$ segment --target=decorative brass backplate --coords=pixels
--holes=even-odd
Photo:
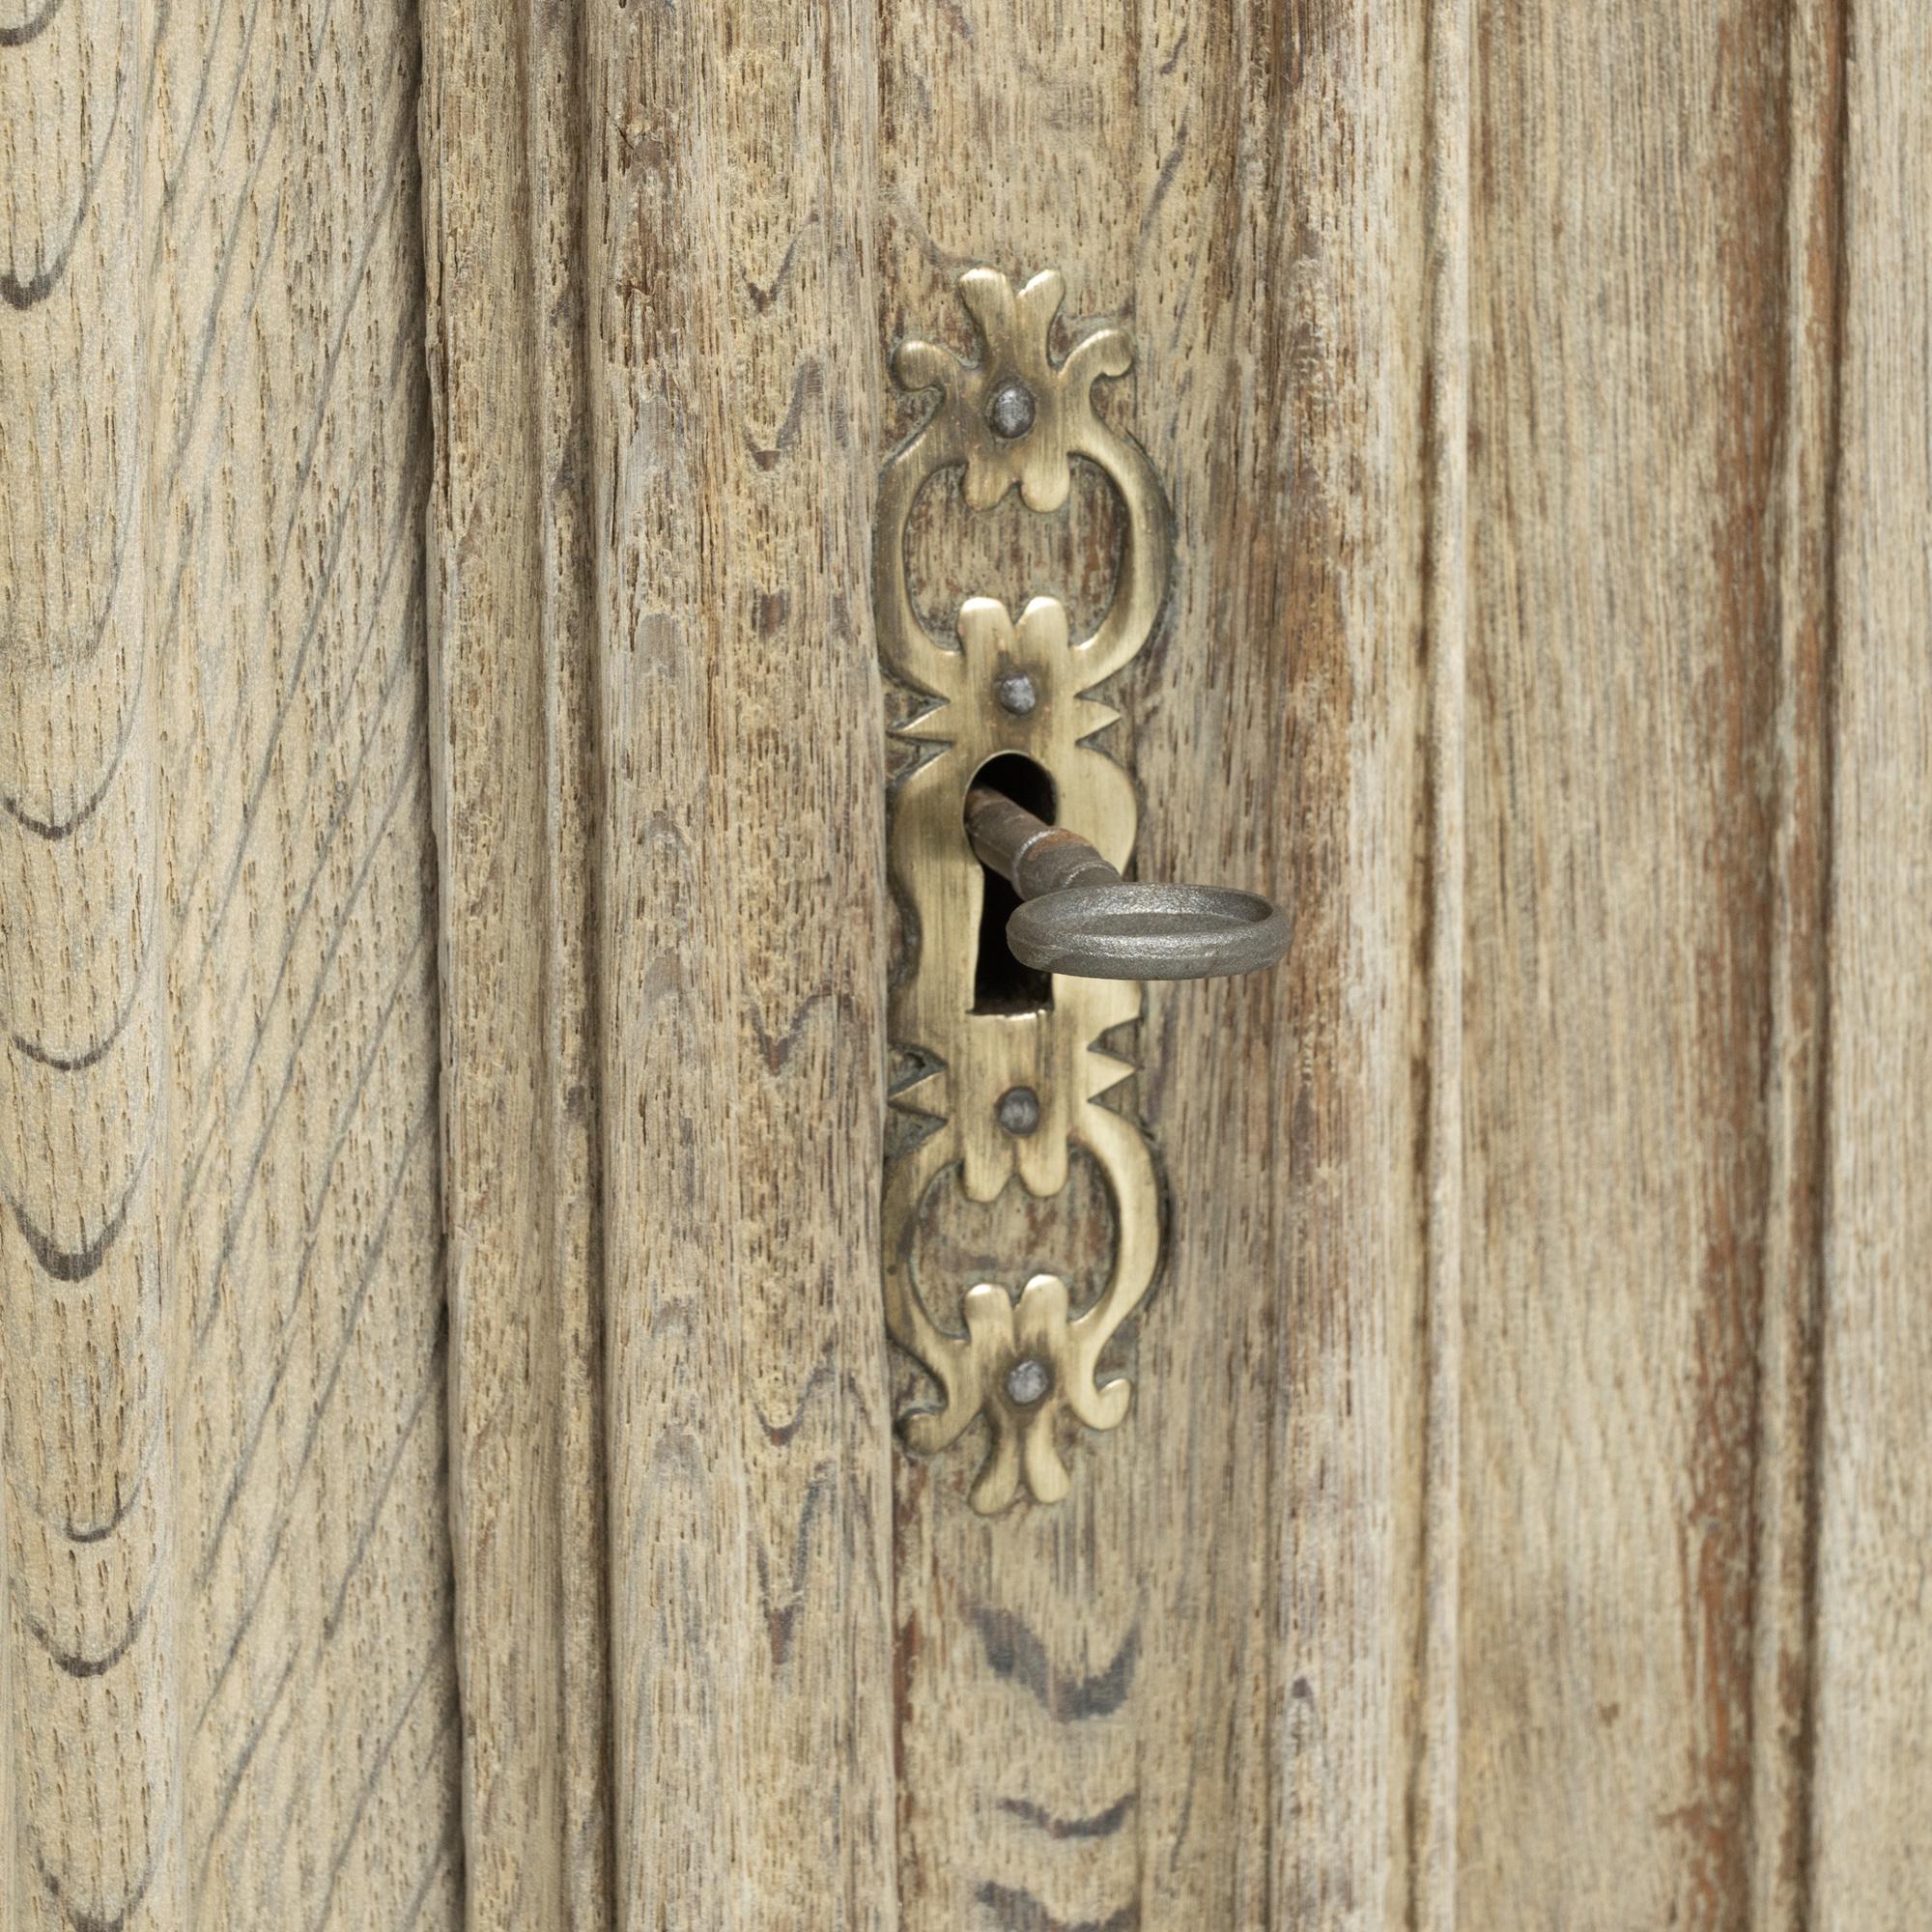
[[[983,874],[964,833],[966,788],[992,757],[1017,752],[1046,770],[1055,787],[1057,822],[1081,834],[1123,870],[1134,843],[1138,809],[1127,774],[1087,741],[1119,714],[1084,694],[1126,665],[1149,639],[1167,588],[1172,548],[1166,500],[1145,452],[1094,413],[1091,385],[1131,367],[1130,344],[1120,327],[1091,327],[1054,363],[1048,335],[1065,295],[1062,275],[1044,270],[1016,292],[1004,274],[982,267],[962,274],[958,290],[980,338],[977,363],[923,339],[902,342],[892,365],[902,388],[941,390],[937,406],[881,474],[872,591],[884,667],[933,703],[895,728],[900,736],[939,750],[898,781],[892,806],[891,861],[917,955],[891,996],[891,1038],[923,1069],[892,1097],[937,1125],[890,1161],[884,1195],[885,1302],[889,1333],[938,1380],[943,1405],[904,1417],[906,1440],[921,1453],[944,1449],[983,1414],[992,1442],[970,1497],[983,1514],[1007,1507],[1022,1480],[1039,1502],[1059,1501],[1069,1483],[1055,1436],[1062,1410],[1097,1431],[1119,1425],[1130,1403],[1124,1378],[1095,1382],[1099,1353],[1152,1283],[1161,1240],[1158,1187],[1151,1151],[1135,1123],[1097,1100],[1134,1068],[1094,1044],[1101,1035],[1140,1017],[1143,988],[1131,981],[1054,977],[1052,1006],[1020,1013],[973,1011]],[[987,510],[1016,486],[1030,510],[1052,513],[1066,501],[1072,456],[1088,458],[1113,480],[1126,516],[1114,599],[1093,636],[1070,642],[1067,609],[1054,597],[1033,597],[1015,622],[1001,601],[970,596],[958,611],[956,648],[932,638],[916,615],[905,562],[906,523],[923,485],[946,468],[963,468],[966,503]],[[944,1322],[914,1272],[915,1235],[929,1188],[951,1172],[973,1202],[991,1202],[1014,1176],[1037,1198],[1061,1192],[1076,1146],[1105,1174],[1117,1226],[1111,1276],[1093,1303],[1075,1314],[1064,1280],[1035,1274],[1015,1300],[1005,1287],[981,1282],[964,1292],[957,1326]]]

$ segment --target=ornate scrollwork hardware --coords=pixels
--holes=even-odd
[[[1127,773],[1089,741],[1119,714],[1085,694],[1126,665],[1149,639],[1167,589],[1172,545],[1166,500],[1146,453],[1094,412],[1092,385],[1131,367],[1129,341],[1118,327],[1090,327],[1054,362],[1048,341],[1065,291],[1058,271],[1040,272],[1016,291],[1005,274],[980,267],[962,275],[958,290],[980,339],[973,363],[927,340],[902,342],[892,366],[903,388],[940,390],[938,405],[883,469],[873,561],[873,597],[884,667],[932,703],[895,728],[900,736],[938,750],[895,787],[890,860],[916,928],[917,959],[892,992],[890,1035],[926,1069],[893,1096],[897,1105],[937,1124],[891,1162],[883,1203],[888,1330],[939,1382],[941,1406],[906,1416],[905,1437],[918,1452],[937,1452],[983,1415],[992,1442],[970,1496],[976,1510],[995,1513],[1015,1498],[1021,1480],[1037,1501],[1058,1501],[1069,1484],[1055,1435],[1063,1412],[1097,1431],[1117,1427],[1130,1406],[1125,1378],[1098,1379],[1099,1354],[1152,1285],[1161,1243],[1159,1192],[1151,1151],[1137,1124],[1099,1100],[1134,1069],[1096,1041],[1141,1015],[1143,991],[1132,980],[1055,977],[1051,1005],[1025,1011],[974,1011],[974,979],[985,876],[965,831],[967,790],[993,757],[1019,753],[1051,777],[1057,826],[1080,835],[1117,873],[1129,863],[1138,812]],[[1072,457],[1088,459],[1113,481],[1125,516],[1113,600],[1091,637],[1071,639],[1067,608],[1054,597],[1034,597],[1015,619],[1001,601],[971,596],[958,611],[956,647],[929,636],[916,613],[904,557],[907,518],[924,482],[946,468],[962,469],[966,503],[987,510],[1016,487],[1028,509],[1051,513],[1067,499]],[[913,1243],[928,1189],[951,1171],[971,1201],[990,1203],[1014,1177],[1037,1198],[1062,1191],[1074,1148],[1090,1155],[1105,1179],[1117,1224],[1112,1267],[1096,1298],[1075,1313],[1064,1280],[1036,1274],[1015,1297],[1000,1284],[973,1284],[960,1298],[958,1326],[945,1325],[914,1274]]]

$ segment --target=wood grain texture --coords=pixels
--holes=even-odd
[[[1443,0],[1216,8],[1172,0],[503,5],[474,0],[0,0],[0,1926],[1167,1932],[1174,1927],[1907,1929],[1932,1915],[1926,1271],[1932,1260],[1932,29],[1911,0],[1729,0],[1524,10]],[[1165,1273],[1116,1350],[1137,1398],[1118,1432],[1070,1441],[1071,1499],[976,1518],[973,1444],[923,1463],[891,1431],[921,1378],[885,1346],[877,1248],[889,978],[909,939],[885,876],[891,719],[867,601],[876,472],[918,411],[889,393],[887,350],[913,330],[969,347],[952,285],[971,262],[1066,272],[1069,315],[1122,320],[1138,359],[1100,406],[1146,445],[1175,508],[1176,585],[1105,741],[1141,788],[1140,874],[1261,886],[1293,904],[1298,938],[1277,976],[1151,989],[1118,1102],[1146,1123],[1168,1189]],[[1121,518],[1094,476],[1050,519],[927,491],[908,536],[916,600],[943,635],[964,595],[1055,593],[1090,620],[1113,585]],[[1059,1200],[933,1201],[920,1254],[927,1281],[1098,1280],[1113,1237],[1105,1186],[1081,1163]]]
[[[1462,1536],[1462,1435],[1464,1208],[1463,1013],[1467,930],[1467,756],[1470,331],[1469,211],[1471,154],[1472,8],[1463,0],[1435,0],[1427,17],[1427,170],[1425,178],[1425,312],[1429,334],[1423,418],[1426,519],[1421,565],[1427,686],[1419,757],[1426,843],[1417,840],[1427,910],[1422,938],[1425,1009],[1418,1158],[1423,1182],[1419,1385],[1414,1396],[1420,1468],[1419,1603],[1409,1693],[1415,1711],[1404,1820],[1409,1861],[1401,1920],[1409,1932],[1448,1932],[1457,1924],[1461,1827],[1460,1749]]]
[[[1914,272],[1876,242],[1923,178],[1927,142],[1897,96],[1869,92],[1867,374],[1894,534],[1846,468],[1857,377],[1846,103],[1847,43],[1899,30],[1883,9],[1742,6],[1686,14],[1610,7],[1584,20],[1490,13],[1479,37],[1472,262],[1469,972],[1464,1060],[1470,1160],[1464,1368],[1461,1912],[1484,1926],[1792,1925],[1923,1918],[1926,1887],[1903,1874],[1926,1795],[1923,1753],[1908,1745],[1861,1793],[1871,1857],[1840,1857],[1823,1792],[1833,1724],[1858,1731],[1922,1680],[1923,1634],[1830,1601],[1831,1556],[1855,1520],[1894,1551],[1921,1533],[1904,1494],[1860,1510],[1843,1498],[1870,1459],[1908,1468],[1872,1427],[1877,1356],[1861,1353],[1832,1283],[1846,1275],[1836,1188],[1904,1159],[1915,1072],[1894,1029],[1844,1084],[1845,927],[1873,935],[1861,970],[1899,1023],[1915,1012],[1916,956],[1890,920],[1922,825],[1905,801],[1924,751],[1902,680],[1925,635],[1923,414],[1897,413],[1923,333],[1897,304]],[[1846,784],[1879,806],[1864,833],[1901,884],[1848,907]],[[1897,738],[1854,744],[1842,696],[1856,662]],[[1923,1247],[1904,1196],[1878,1182],[1888,1254]],[[1916,554],[1913,566],[1846,583],[1846,556]],[[1839,1702],[1824,1672],[1848,1640],[1865,1677]]]
[[[1612,6],[1582,17],[1490,11],[1480,31],[1473,242],[1468,999],[1469,1262],[1465,1299],[1462,1914],[1484,1926],[1733,1925],[1746,1909],[1753,1738],[1749,1713],[1757,1356],[1771,1176],[1766,1063],[1780,933],[1773,917],[1779,621],[1774,501],[1787,393],[1782,9],[1746,4],[1682,13]]]
[[[1768,1190],[1758,1326],[1751,1654],[1748,1923],[1794,1932],[1810,1922],[1820,1344],[1824,1189],[1829,1122],[1824,1110],[1832,791],[1834,538],[1838,382],[1844,10],[1825,0],[1789,10],[1785,46],[1785,394],[1771,526],[1776,536],[1777,686],[1771,749],[1776,815],[1771,862],[1771,1011],[1766,1071]]]
[[[15,175],[31,191],[12,206],[0,276],[0,473],[5,475],[0,639],[0,925],[4,1085],[0,1090],[0,1319],[4,1319],[12,1856],[5,1870],[10,1924],[178,1923],[188,1890],[184,1842],[181,1530],[172,1361],[184,1317],[167,1264],[170,1117],[162,981],[160,751],[154,644],[146,597],[145,304],[118,298],[143,248],[150,197],[139,101],[127,99],[148,38],[137,8],[73,6],[24,45],[0,49],[0,96]]]
[[[578,11],[438,4],[426,8],[422,103],[429,362],[437,432],[429,557],[442,971],[442,1141],[451,1317],[451,1486],[463,1719],[469,1925],[536,1932],[566,1924],[585,1932],[611,1922],[601,1368],[602,1285],[593,910],[597,811],[585,422]]]
[[[1814,1798],[1810,1842],[1810,1922],[1826,1931],[1921,1925],[1932,1903],[1932,1747],[1924,1719],[1932,1706],[1932,1339],[1924,1305],[1932,1235],[1932,961],[1925,916],[1932,899],[1932,249],[1922,213],[1932,197],[1932,107],[1921,80],[1932,65],[1932,25],[1921,9],[1886,0],[1859,0],[1847,39],[1834,550],[1835,683],[1830,753],[1833,773],[1824,1221]]]
[[[0,325],[0,647],[6,690],[0,846],[5,1316],[11,1804],[4,1889],[10,1926],[454,1924],[461,1878],[443,1468],[442,1303],[435,1121],[435,951],[423,701],[421,251],[412,144],[416,61],[411,17],[384,5],[108,7],[57,0],[0,38],[9,191]]]
[[[586,61],[588,332],[603,815],[600,985],[612,1600],[611,1685],[617,1910],[624,1925],[894,1924],[888,1629],[889,1449],[877,1226],[884,1074],[883,765],[866,593],[878,387],[865,200],[874,126],[869,15],[843,4],[828,8],[592,9]]]
[[[1414,1430],[1425,1208],[1415,1050],[1426,1027],[1421,959],[1431,892],[1416,748],[1428,706],[1421,581],[1424,443],[1426,99],[1422,11],[1322,9],[1308,16],[1150,6],[1076,11],[992,5],[893,15],[883,34],[879,336],[958,329],[951,281],[967,261],[1066,270],[1070,313],[1121,316],[1136,338],[1137,371],[1105,404],[1148,447],[1175,503],[1179,576],[1163,629],[1111,693],[1127,719],[1110,737],[1144,795],[1140,874],[1259,884],[1295,905],[1296,947],[1279,977],[1151,990],[1130,1092],[1164,1157],[1172,1207],[1164,1282],[1137,1322],[1134,1413],[1114,1435],[1078,1444],[1070,1500],[982,1524],[964,1508],[973,1454],[899,1463],[895,1552],[900,1907],[907,1926],[1389,1924],[1406,1911],[1412,1855],[1407,1807],[1421,1713],[1410,1694],[1421,1607],[1421,1435]],[[1014,1202],[1004,1227],[982,1225],[957,1287],[1057,1269],[1101,1244],[1077,1210]],[[987,577],[957,574],[952,591],[1090,591],[1078,539],[1059,577],[1038,580],[1016,514],[989,541],[953,513],[950,533]]]

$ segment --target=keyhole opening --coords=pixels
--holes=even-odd
[[[1012,1013],[1051,1009],[1053,1003],[1052,975],[1025,965],[1012,954],[1007,942],[1007,923],[1021,900],[1009,881],[981,862],[984,888],[980,921],[972,1010],[977,1013]],[[1056,822],[1053,782],[1043,767],[1018,753],[1006,753],[992,759],[977,773],[975,782],[995,788],[1048,824]]]

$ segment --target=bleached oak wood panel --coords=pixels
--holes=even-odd
[[[647,8],[367,0],[50,0],[0,20],[0,1380],[5,1405],[0,1925],[973,1927],[1914,1927],[1927,1914],[1926,1271],[1932,428],[1927,412],[1928,28],[1903,0],[1545,10],[1411,4]],[[1151,990],[1122,1104],[1148,1123],[1170,1192],[1166,1274],[1120,1353],[1139,1391],[1123,1429],[1075,1445],[1072,1499],[983,1522],[964,1506],[973,1444],[922,1463],[891,1433],[920,1378],[885,1349],[876,1251],[888,976],[905,940],[883,867],[890,717],[865,602],[875,472],[918,409],[889,396],[885,351],[910,329],[966,342],[952,285],[975,262],[1066,270],[1070,311],[1122,319],[1139,361],[1102,405],[1147,444],[1175,505],[1177,584],[1108,738],[1142,788],[1141,873],[1263,885],[1296,910],[1296,950],[1277,977]],[[1058,518],[973,517],[942,485],[912,520],[914,586],[938,629],[970,592],[1106,599],[1120,521],[1091,478]],[[921,1255],[931,1282],[1095,1277],[1111,1236],[1105,1192],[1082,1173],[1060,1202],[933,1203]]]
[[[1490,10],[1479,15],[1473,177],[1468,906],[1465,1080],[1469,1142],[1463,1428],[1461,1916],[1484,1926],[1809,1923],[1821,1191],[1837,1129],[1822,1111],[1833,753],[1831,722],[1843,9],[1745,5],[1687,11],[1612,7],[1582,16]]]
[[[568,367],[569,265],[523,324],[537,163],[585,133],[587,383],[595,515],[599,942],[616,1911],[739,1918],[912,1922],[1274,1909],[1439,1915],[1453,1860],[1454,1398],[1430,1378],[1454,1357],[1456,1084],[1417,1075],[1414,1040],[1433,1035],[1452,1064],[1456,950],[1461,437],[1421,425],[1430,392],[1453,427],[1461,392],[1462,14],[1411,12],[1368,33],[1208,22],[1157,8],[1069,26],[995,7],[928,26],[842,11],[808,37],[782,14],[726,9],[714,20],[587,13],[584,104],[525,85],[546,56],[505,52],[481,15],[434,23],[426,113],[443,491],[436,508],[446,863],[451,1170],[460,1314],[456,1383],[529,1358],[535,1373],[505,1414],[534,1415],[548,1371],[517,1341],[553,1290],[521,1224],[528,1162],[556,1185],[509,1042],[546,1001],[544,912],[523,868],[573,864],[531,830],[527,775],[548,671],[513,658],[553,560],[530,547],[546,495],[531,362]],[[1302,902],[1306,963],[1281,983],[1161,993],[1150,1016],[1142,1105],[1178,1169],[1174,1280],[1133,1437],[1084,1458],[1085,1501],[987,1528],[960,1506],[971,1457],[899,1467],[894,1669],[884,1664],[887,1416],[872,1230],[884,1068],[876,1039],[887,948],[878,684],[861,586],[892,337],[910,326],[957,333],[952,275],[969,259],[1067,267],[1076,306],[1123,314],[1141,338],[1144,373],[1116,405],[1168,469],[1192,561],[1118,740],[1150,748],[1148,867],[1263,880]],[[546,1481],[542,1432],[497,1434],[458,1419],[458,1573],[474,1580],[470,1791],[555,1790],[516,1642],[550,1656],[543,1529],[514,1485]],[[1042,555],[1104,597],[1113,523],[1090,492],[1049,539],[921,514],[939,620],[967,589],[1028,593]],[[471,1910],[496,1916],[555,1850],[548,1824],[499,1804],[472,1857]],[[1034,1266],[1028,1240],[1105,1244],[1104,1216],[1071,1202],[980,1231],[975,1265]],[[1425,547],[1447,553],[1425,612]]]
[[[10,1807],[7,1923],[31,1928],[75,1920],[179,1923],[188,1891],[184,1833],[180,1491],[172,1359],[183,1316],[167,1264],[171,1129],[166,1037],[157,684],[143,569],[146,550],[144,305],[124,293],[146,242],[142,122],[128,94],[147,48],[137,9],[76,5],[57,11],[0,52],[0,115],[15,183],[0,267],[0,1293],[4,1293]]]
[[[0,1109],[7,1435],[10,1925],[453,1925],[461,1881],[444,1475],[442,1302],[435,1099],[436,963],[420,567],[425,438],[413,21],[383,5],[122,8],[57,0],[0,35],[9,188],[0,324],[0,642],[5,689],[0,877],[6,1098]]]
[[[592,9],[586,49],[587,319],[601,772],[600,945],[616,1904],[623,1923],[893,1925],[888,1538],[892,1492],[876,1232],[884,1070],[883,766],[866,579],[878,392],[865,185],[872,175],[874,57],[867,11],[833,8]]]

